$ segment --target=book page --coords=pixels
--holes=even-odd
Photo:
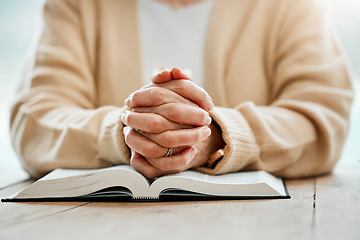
[[[109,168],[93,169],[56,169],[45,176],[43,178],[39,179],[39,181],[61,179],[69,178],[74,177],[86,176],[90,175],[97,174],[102,171],[106,171],[112,169],[121,169],[129,171],[142,176],[141,174],[140,174],[130,166],[128,165],[116,165],[118,166],[107,167]]]
[[[106,188],[117,186],[129,189],[135,198],[139,197],[148,196],[149,188],[149,182],[144,176],[137,172],[130,165],[122,165],[100,169],[83,170],[79,169],[59,169],[55,170],[41,179],[32,184],[17,194],[16,198],[35,198],[74,197],[87,195]]]
[[[150,191],[152,195],[160,194],[163,191],[167,189],[176,189],[194,192],[197,193],[218,196],[273,196],[286,195],[284,186],[281,179],[275,177],[263,171],[240,172],[213,176],[193,171],[187,171],[180,173],[161,177],[151,184]]]
[[[190,171],[187,171],[176,174],[170,175],[176,177],[180,177],[192,179],[204,182],[222,184],[247,184],[258,183],[262,180],[261,179],[259,174],[253,174],[256,172],[241,172],[240,176],[239,173],[231,173],[220,175],[209,175],[194,171],[188,170]]]

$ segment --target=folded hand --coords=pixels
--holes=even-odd
[[[153,84],[150,84],[131,94],[125,103],[133,111],[126,111],[122,116],[122,120],[125,125],[124,129],[125,141],[132,151],[131,164],[134,168],[149,178],[182,171],[195,166],[202,166],[206,161],[206,157],[195,157],[197,150],[194,146],[200,146],[203,148],[205,140],[211,135],[210,125],[211,119],[208,112],[214,107],[210,97],[205,90],[199,87],[191,81],[191,71],[177,68],[171,70],[160,68],[154,74],[152,78]],[[173,156],[169,157],[164,157],[169,148],[173,148]]]

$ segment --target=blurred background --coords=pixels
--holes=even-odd
[[[10,103],[23,67],[24,62],[34,44],[35,39],[39,34],[41,26],[41,13],[44,0],[0,0],[0,187],[7,184],[4,179],[10,180],[9,176],[17,176],[21,175],[26,176],[22,171],[18,159],[11,146],[9,134],[9,111]],[[332,19],[337,32],[340,43],[349,62],[356,92],[356,98],[353,108],[351,118],[351,126],[349,135],[340,164],[348,164],[360,162],[360,54],[360,0],[329,0],[332,5]]]

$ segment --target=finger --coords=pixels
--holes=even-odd
[[[136,151],[140,153],[142,155],[149,158],[160,158],[166,155],[168,149],[158,145],[142,135],[142,132],[137,132],[139,131],[130,127],[124,127],[125,142],[129,147],[132,151]],[[176,148],[173,148],[173,154],[177,154],[183,151],[186,147],[180,147]]]
[[[172,76],[170,71],[167,67],[163,67],[163,66],[161,67],[155,68],[152,74],[152,75],[151,79],[153,83],[161,83],[166,82],[172,80]]]
[[[166,157],[155,159],[150,159],[146,158],[147,161],[153,166],[157,169],[168,172],[177,172],[185,170],[189,165],[193,159],[197,151],[198,150],[194,147],[188,147],[180,153],[176,155],[174,155],[170,157]]]
[[[153,178],[163,176],[165,175],[180,172],[178,171],[166,171],[160,170],[151,165],[145,158],[138,153],[136,152],[134,152],[131,157],[130,162],[131,166],[137,171],[139,172],[147,178]]]
[[[136,152],[134,152],[131,157],[130,161],[130,165],[137,171],[143,175],[147,178],[153,178],[161,176],[166,175],[166,172],[162,171],[157,169],[148,162],[145,159],[145,158],[138,153]]]
[[[172,131],[167,131],[162,133],[156,134],[141,132],[142,135],[147,138],[161,146],[167,148],[173,148],[183,146],[192,146],[207,139],[211,134],[211,130],[208,126],[199,127],[190,129],[184,129]]]
[[[193,106],[197,106],[196,104],[185,98],[173,91],[160,87],[149,87],[147,88],[143,88],[133,93],[125,100],[125,104],[130,108],[143,107],[150,107],[162,105],[168,103],[173,103],[175,102],[188,104]],[[167,83],[162,83],[165,84]]]
[[[124,127],[123,130],[125,138],[125,142],[128,146],[132,150],[137,152],[146,157],[151,158],[159,158],[165,156],[168,150],[168,148],[163,147],[150,140],[130,127]]]
[[[169,103],[160,106],[152,107],[142,107],[133,109],[134,112],[143,113],[149,113],[147,114],[154,113],[160,115],[166,119],[172,121],[169,123],[176,123],[184,125],[193,125],[200,126],[207,125],[211,124],[212,119],[209,115],[209,113],[202,109],[198,107],[189,106],[189,105],[181,103]],[[157,128],[158,124],[165,126],[160,126],[161,130],[164,130],[166,123],[158,122],[154,121],[157,119],[150,119],[149,117],[149,125]],[[168,130],[175,130],[177,126],[171,126],[171,129],[169,126]],[[159,132],[149,131],[143,130],[148,132],[157,133],[161,133]],[[156,118],[160,120],[158,121],[163,120],[159,117]],[[142,124],[146,124],[147,123],[139,122]],[[183,129],[188,127],[180,127]]]
[[[159,84],[151,84],[144,88],[144,89],[149,88],[164,88],[176,93],[191,102],[195,103],[202,108],[207,111],[209,111],[213,109],[214,105],[211,98],[205,90],[194,83],[188,80],[178,80],[174,81],[171,81]]]
[[[192,81],[193,81],[193,74],[191,70],[187,68],[181,68],[175,67],[173,68],[172,68],[170,72],[171,72],[172,79],[176,80],[185,79]]]
[[[124,124],[128,126],[145,132],[154,133],[160,133],[173,130],[182,129],[192,128],[194,126],[185,125],[173,122],[160,115],[151,112],[147,113],[146,112],[142,113],[134,111],[130,111],[126,110],[121,116],[121,119]],[[151,107],[146,107],[149,108]],[[146,108],[141,108],[144,109]]]

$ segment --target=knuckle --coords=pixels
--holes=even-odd
[[[176,160],[176,161],[173,159],[168,159],[164,161],[163,162],[160,167],[161,167],[161,170],[166,171],[181,171],[181,169],[185,168],[187,164],[187,160],[186,157],[178,157]]]
[[[170,168],[171,170],[170,161],[164,160],[165,161],[161,161],[163,162],[159,164],[159,169],[163,171],[169,171]]]
[[[173,161],[172,161],[168,159],[164,160],[166,161],[163,161],[160,167],[161,170],[166,171],[172,171],[174,169],[174,165]]]
[[[155,103],[159,103],[162,102],[165,96],[165,93],[163,89],[159,88],[152,88],[150,91],[150,98],[151,102]]]
[[[175,144],[176,140],[173,134],[169,133],[166,133],[164,136],[164,140],[163,145],[166,147],[175,147]]]
[[[156,155],[157,151],[157,150],[155,146],[151,144],[149,144],[143,147],[143,152],[144,156],[150,158],[155,158],[159,156]]]
[[[172,104],[166,109],[167,111],[168,117],[171,119],[176,119],[180,117],[181,115],[181,109],[179,105],[177,104]]]
[[[156,133],[158,133],[162,131],[162,125],[163,127],[162,120],[159,118],[154,118],[150,121],[150,125],[149,127],[151,131],[151,132]]]
[[[189,81],[185,80],[177,80],[176,83],[177,83],[176,86],[176,90],[180,92],[181,92],[185,91],[188,87],[189,85]]]

